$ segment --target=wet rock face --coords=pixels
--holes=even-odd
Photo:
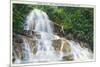
[[[29,44],[30,48],[34,55],[36,54],[37,50],[37,45],[36,44],[37,40],[33,40],[33,39],[34,38],[21,35],[18,35],[14,34],[13,41],[13,63],[15,61],[16,57],[20,59],[23,59],[24,56],[23,51],[23,42],[22,38],[25,38]],[[66,58],[70,58],[68,57],[72,58],[71,54],[70,53],[71,51],[70,46],[67,41],[66,39],[62,38],[63,39],[52,40],[53,44],[52,42],[52,46],[53,46],[55,51],[62,51],[65,56],[62,58],[65,60],[67,60],[67,59],[64,59]],[[72,59],[68,59],[69,60],[73,60]]]
[[[36,47],[35,49],[36,45],[36,41],[33,41],[32,38],[25,36],[17,34],[14,34],[13,37],[13,46],[12,44],[13,48],[12,52],[13,51],[12,57],[13,55],[12,61],[15,62],[17,57],[17,59],[19,59],[23,60],[24,54],[23,55],[24,47],[23,49],[24,45],[22,37],[23,38],[25,38],[29,44],[30,47],[34,55],[36,52]]]
[[[53,46],[56,52],[57,51],[62,51],[64,54],[70,52],[71,50],[70,51],[70,46],[67,41],[66,39],[59,39],[57,40],[53,40]]]
[[[29,44],[31,51],[32,49],[33,54],[36,54],[37,50],[36,45],[36,40],[32,40],[34,39],[28,37],[24,37],[27,41]]]
[[[14,33],[13,36],[13,42],[18,43],[23,43],[23,41],[21,37],[22,36]]]
[[[15,34],[14,32],[13,37],[13,44],[12,42],[13,46],[12,44],[13,49],[12,50],[12,54],[13,58],[12,59],[14,63],[16,60],[16,58],[22,59],[23,57],[22,53],[23,55],[22,49],[23,39],[22,41],[21,35]]]

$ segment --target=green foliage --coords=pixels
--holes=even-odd
[[[66,35],[64,36],[67,36],[67,34],[71,33],[75,36],[74,37],[80,40],[83,40],[90,43],[91,44],[93,44],[93,8],[89,8],[77,7],[71,7],[53,6],[37,5],[31,5],[17,4],[13,4],[13,31],[15,32],[22,31],[23,29],[23,23],[25,22],[25,18],[31,10],[35,8],[45,11],[48,15],[51,20],[56,23],[63,26],[64,28],[65,33]]]
[[[25,18],[30,10],[32,10],[32,7],[31,6],[23,5],[22,5],[17,4],[13,5],[13,31],[19,32],[17,31],[22,31],[23,27],[23,25]]]

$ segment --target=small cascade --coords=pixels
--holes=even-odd
[[[23,61],[20,63],[24,63],[33,62],[33,53],[32,52],[29,44],[25,38],[23,38],[23,42],[24,41],[22,49],[23,49]]]
[[[87,48],[84,47],[82,48],[79,43],[71,40],[70,39],[69,43],[71,47],[71,51],[74,59],[76,61],[88,61],[93,59],[93,55],[91,51]]]

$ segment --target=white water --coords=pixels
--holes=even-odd
[[[36,35],[35,38],[33,35],[33,40],[37,40],[36,44],[37,48],[37,51],[35,55],[34,56],[30,48],[29,44],[26,39],[23,38],[24,44],[23,49],[24,49],[23,51],[24,57],[22,61],[20,62],[23,63],[27,63],[46,61],[56,61],[63,60],[63,52],[61,51],[58,52],[60,53],[56,53],[56,51],[55,51],[53,46],[52,45],[52,40],[58,39],[61,37],[57,36],[54,36],[53,27],[53,22],[50,21],[47,14],[44,12],[40,10],[36,9],[32,10],[28,16],[27,15],[26,22],[24,28],[24,30],[28,30],[26,31],[30,30],[31,32],[34,31],[37,35],[38,33],[40,37],[39,39]],[[74,61],[83,61],[92,59],[92,53],[90,51],[89,52],[87,48],[82,48],[79,43],[77,43],[73,41],[68,41],[69,45],[70,45],[71,53],[73,56]],[[31,35],[33,34],[31,33],[30,33]]]
[[[36,56],[35,54],[32,58],[34,63],[35,60],[35,62],[38,61],[36,62],[41,61],[52,61],[61,60],[61,56],[60,56],[56,54],[53,46],[52,45],[52,41],[54,38],[53,33],[54,35],[53,30],[53,24],[49,19],[46,13],[40,10],[36,9],[34,9],[29,15],[28,17],[27,15],[26,26],[25,25],[24,30],[29,30],[34,31],[34,32],[39,34],[40,36],[40,38],[36,37],[34,38],[33,36],[33,40],[37,40],[37,44],[36,42],[37,47],[37,51]],[[28,55],[26,54],[30,55],[28,54],[32,52],[29,51],[27,52],[25,52],[26,56]],[[35,26],[33,30],[33,28],[32,24],[33,25]],[[30,49],[28,47],[25,49]],[[27,57],[28,60],[30,57]]]
[[[71,51],[73,55],[73,57],[75,61],[91,61],[93,59],[93,55],[91,51],[87,48],[84,47],[84,48],[81,47],[79,43],[75,42],[70,40],[69,43],[71,47]]]

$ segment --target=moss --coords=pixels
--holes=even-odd
[[[63,59],[65,61],[73,61],[73,57],[70,55],[68,56],[64,56]]]

